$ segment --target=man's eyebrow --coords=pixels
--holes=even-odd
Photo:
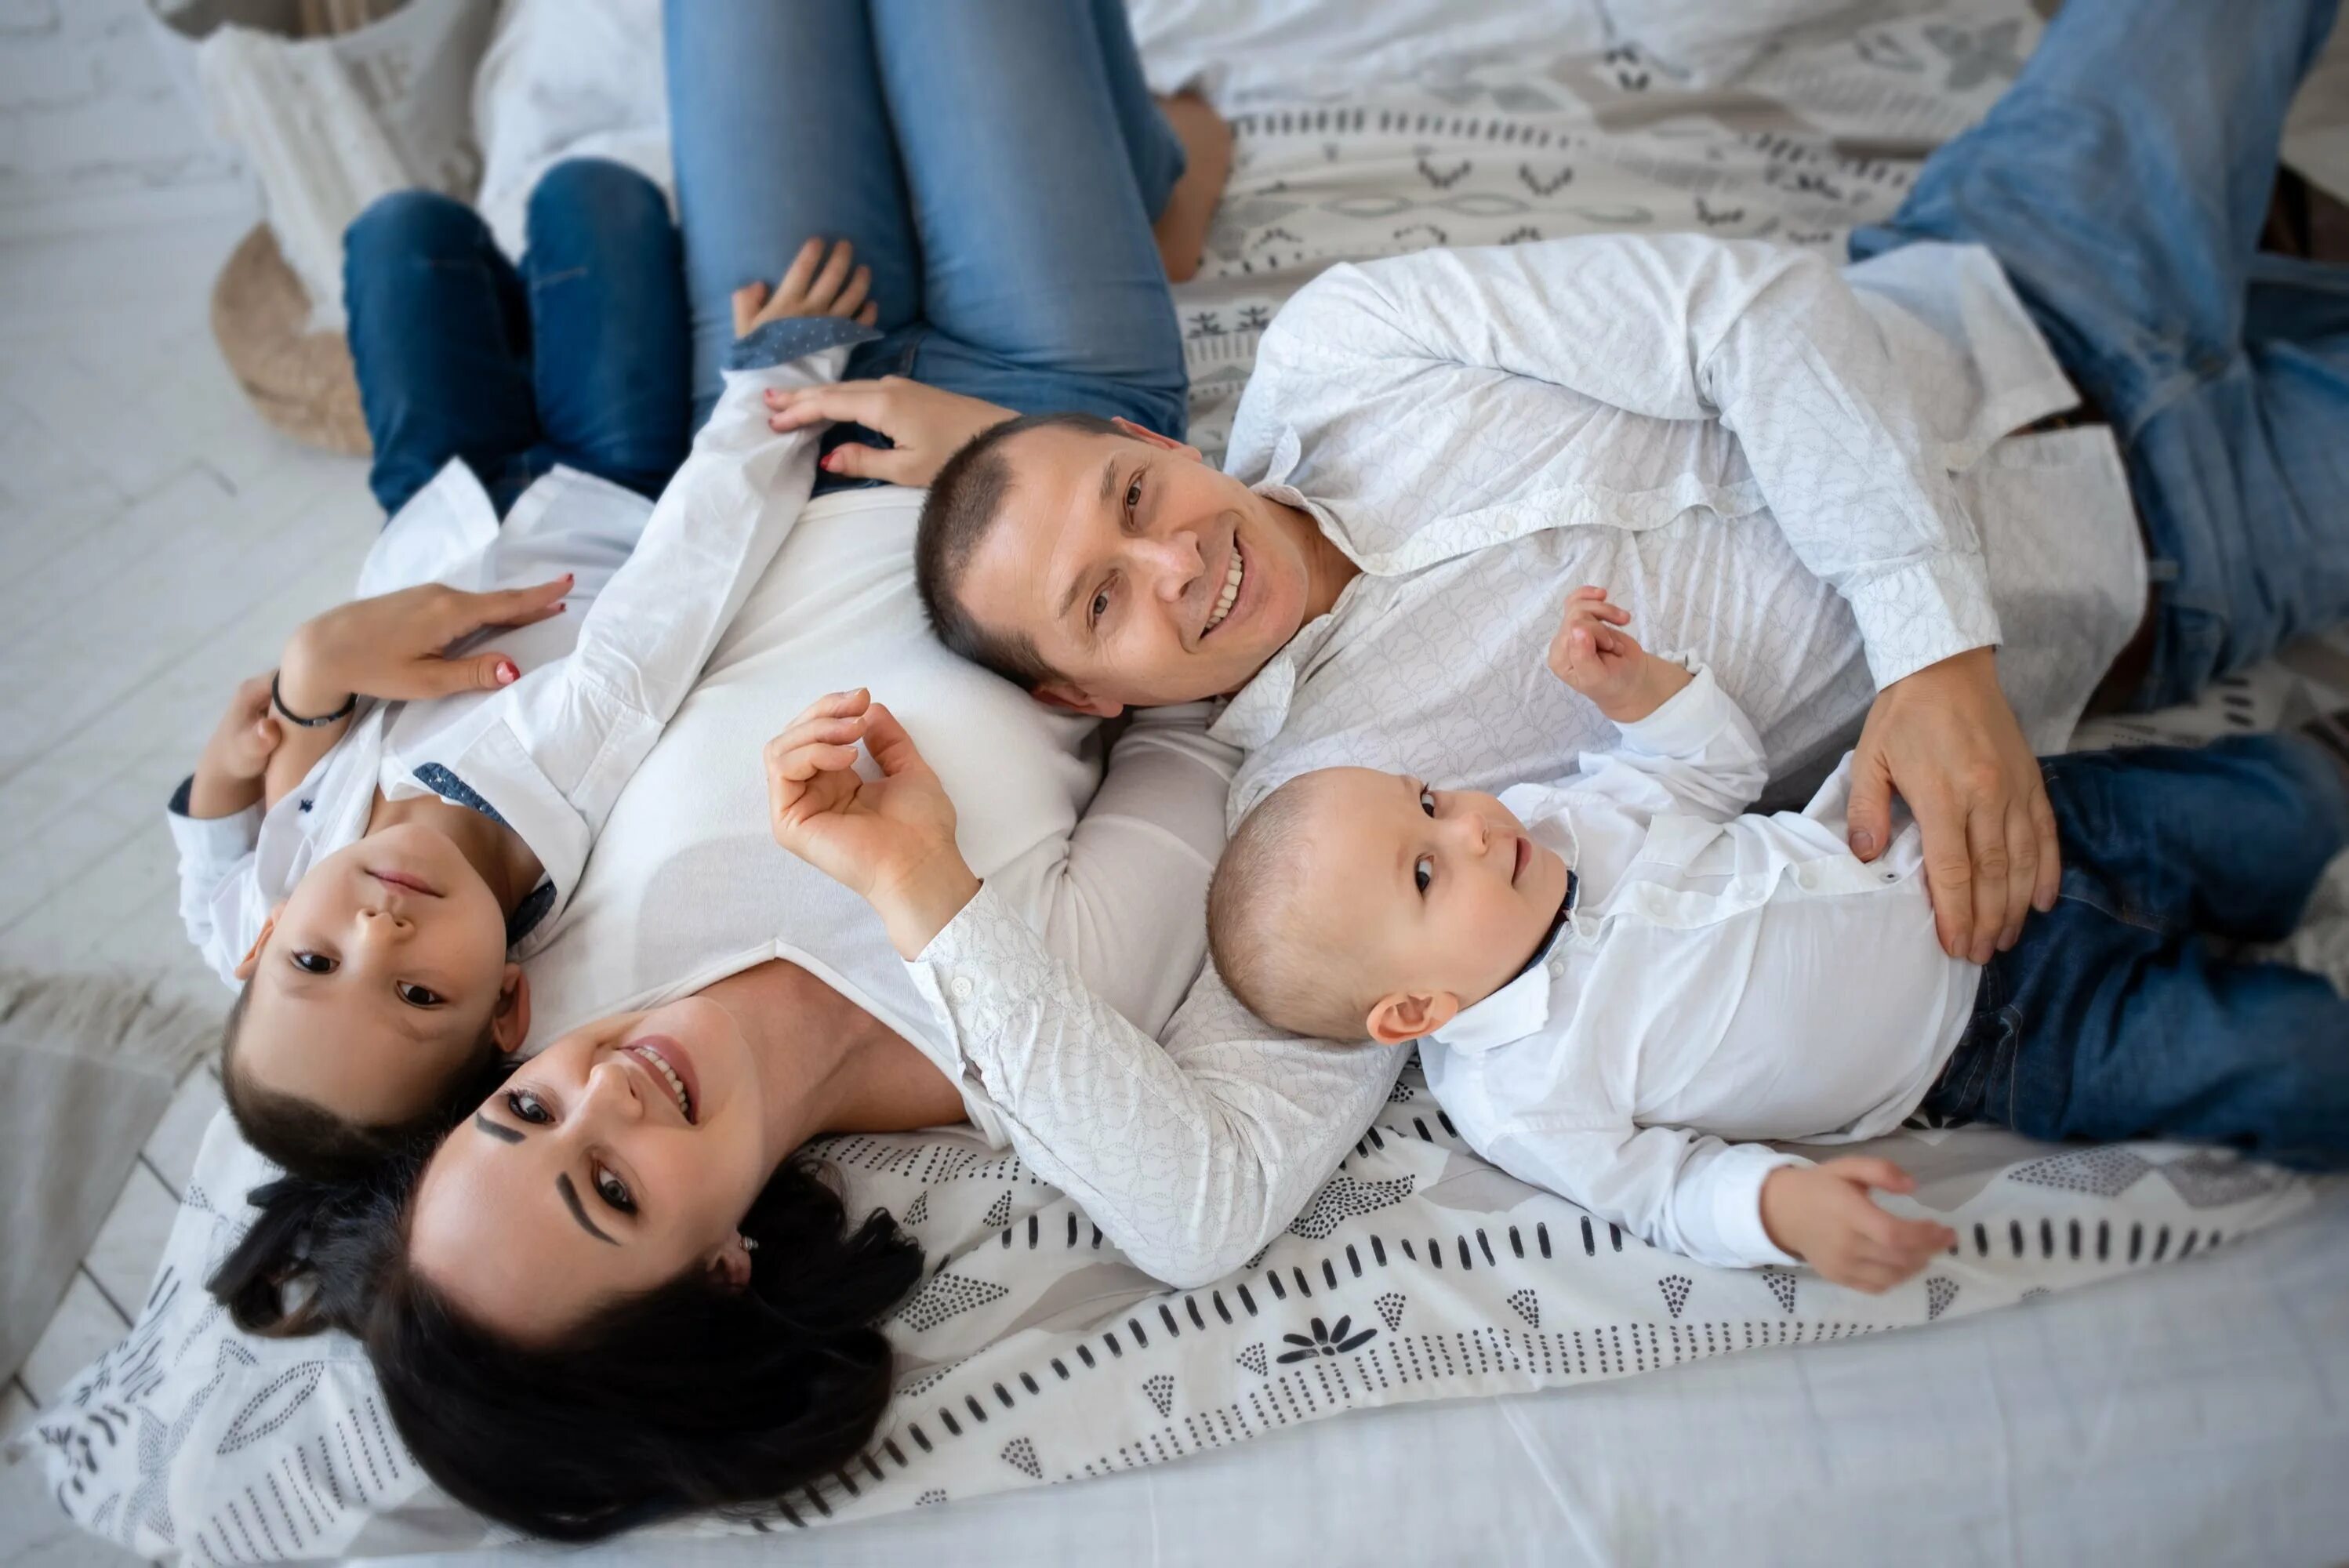
[[[618,1245],[617,1241],[595,1225],[586,1213],[567,1172],[559,1172],[555,1180],[557,1189],[576,1222],[593,1236],[609,1244]]]
[[[472,1118],[477,1130],[492,1137],[512,1143],[519,1144],[523,1141],[524,1134],[520,1130],[491,1119],[483,1113],[478,1110]]]
[[[1118,459],[1114,454],[1104,464],[1099,498],[1102,505],[1110,504],[1116,486],[1118,472]]]

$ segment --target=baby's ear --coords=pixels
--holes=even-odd
[[[1365,1022],[1370,1037],[1384,1045],[1395,1045],[1416,1039],[1444,1026],[1462,1011],[1456,995],[1450,993],[1398,993],[1388,994],[1373,1005]]]
[[[274,922],[282,913],[284,905],[281,902],[272,908],[253,944],[240,960],[233,972],[234,978],[241,982],[250,980],[258,966],[259,956],[274,930]]]
[[[502,990],[491,1020],[491,1037],[501,1053],[510,1056],[519,1052],[527,1037],[531,1020],[531,1005],[528,980],[520,964],[507,963],[502,980]]]

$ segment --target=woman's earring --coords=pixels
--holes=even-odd
[[[739,1234],[738,1239],[746,1253],[754,1253],[758,1248],[759,1243],[755,1238],[745,1234]]]

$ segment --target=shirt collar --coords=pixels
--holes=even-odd
[[[1551,980],[1547,966],[1537,959],[1520,975],[1491,995],[1461,1012],[1431,1037],[1437,1042],[1454,1050],[1479,1052],[1525,1037],[1541,1028],[1549,1017]]]

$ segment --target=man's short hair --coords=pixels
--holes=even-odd
[[[1352,955],[1332,949],[1327,910],[1319,907],[1311,883],[1308,830],[1315,805],[1311,773],[1288,781],[1253,809],[1233,834],[1209,883],[1207,919],[1210,953],[1217,974],[1237,999],[1264,1021],[1283,1029],[1324,1039],[1361,1039],[1375,991],[1367,992],[1353,972]]]
[[[963,606],[958,596],[970,560],[998,521],[1013,475],[1001,449],[1005,441],[1024,432],[1044,428],[1065,428],[1090,435],[1123,436],[1112,420],[1089,413],[1064,411],[1023,416],[993,427],[970,439],[947,460],[933,481],[920,515],[916,549],[916,583],[926,614],[936,635],[950,650],[1030,690],[1060,678],[1027,634],[1017,630],[996,632],[985,626]]]

